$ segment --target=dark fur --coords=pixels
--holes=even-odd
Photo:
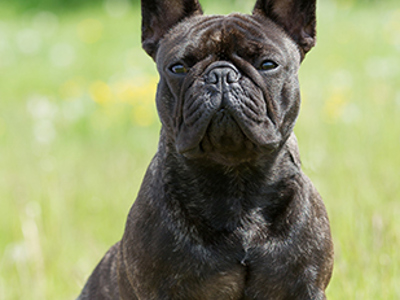
[[[199,3],[194,0],[151,0],[142,2],[143,26],[143,47],[156,62],[161,76],[156,99],[162,126],[158,150],[147,171],[138,196],[129,214],[123,239],[111,248],[92,274],[79,299],[202,300],[254,300],[322,300],[332,272],[333,250],[328,220],[322,200],[310,181],[301,171],[297,142],[292,130],[299,111],[300,100],[297,72],[302,59],[315,43],[315,0],[258,0],[252,15],[203,16]],[[259,68],[266,58],[279,64],[276,69],[264,71]],[[185,74],[174,74],[170,68],[178,63],[189,71]]]

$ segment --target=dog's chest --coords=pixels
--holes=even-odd
[[[182,299],[215,299],[222,300],[226,299],[235,300],[251,299],[245,296],[250,277],[255,275],[251,265],[257,264],[259,260],[258,253],[262,253],[266,243],[267,235],[267,224],[262,221],[262,215],[254,211],[242,221],[242,225],[237,227],[237,229],[230,233],[220,235],[217,241],[212,244],[192,244],[180,249],[183,252],[179,255],[180,259],[188,254],[191,258],[191,263],[189,267],[179,273],[175,274],[175,278],[179,278],[177,286],[181,289]]]

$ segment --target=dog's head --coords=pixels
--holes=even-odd
[[[299,66],[305,55],[315,44],[315,0],[258,0],[252,15],[234,14],[226,16],[204,16],[200,5],[197,0],[142,0],[142,36],[143,48],[156,61],[160,77],[157,95],[157,105],[160,117],[168,139],[175,145],[177,152],[189,158],[206,158],[222,164],[234,165],[273,153],[282,146],[290,135],[299,111],[300,97],[297,75]]]

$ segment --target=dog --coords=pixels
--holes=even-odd
[[[123,238],[107,252],[90,277],[78,299],[169,300],[326,300],[325,290],[330,280],[333,266],[333,246],[327,213],[320,196],[309,179],[302,173],[298,148],[293,128],[299,112],[300,100],[298,69],[305,56],[315,44],[316,38],[315,0],[258,0],[251,15],[239,14],[204,16],[198,0],[142,0],[142,46],[156,63],[160,77],[156,98],[157,108],[162,125],[158,149],[148,168],[136,200],[129,213]]]

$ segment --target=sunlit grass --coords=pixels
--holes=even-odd
[[[116,6],[110,0],[103,7],[64,13],[33,11],[20,15],[5,7],[0,12],[0,299],[74,299],[87,277],[107,249],[121,237],[127,213],[134,199],[146,167],[156,149],[159,126],[154,100],[157,77],[153,63],[140,48],[140,18],[138,8]],[[336,259],[334,276],[328,290],[329,299],[400,299],[400,221],[399,181],[400,157],[400,11],[393,2],[357,8],[351,0],[336,6],[325,0],[319,7],[318,46],[308,55],[300,72],[303,101],[301,114],[295,131],[299,139],[304,170],[312,179],[323,196],[330,216],[335,243]],[[250,11],[252,4],[219,5],[214,1],[205,6],[206,12],[224,13],[236,10]]]

